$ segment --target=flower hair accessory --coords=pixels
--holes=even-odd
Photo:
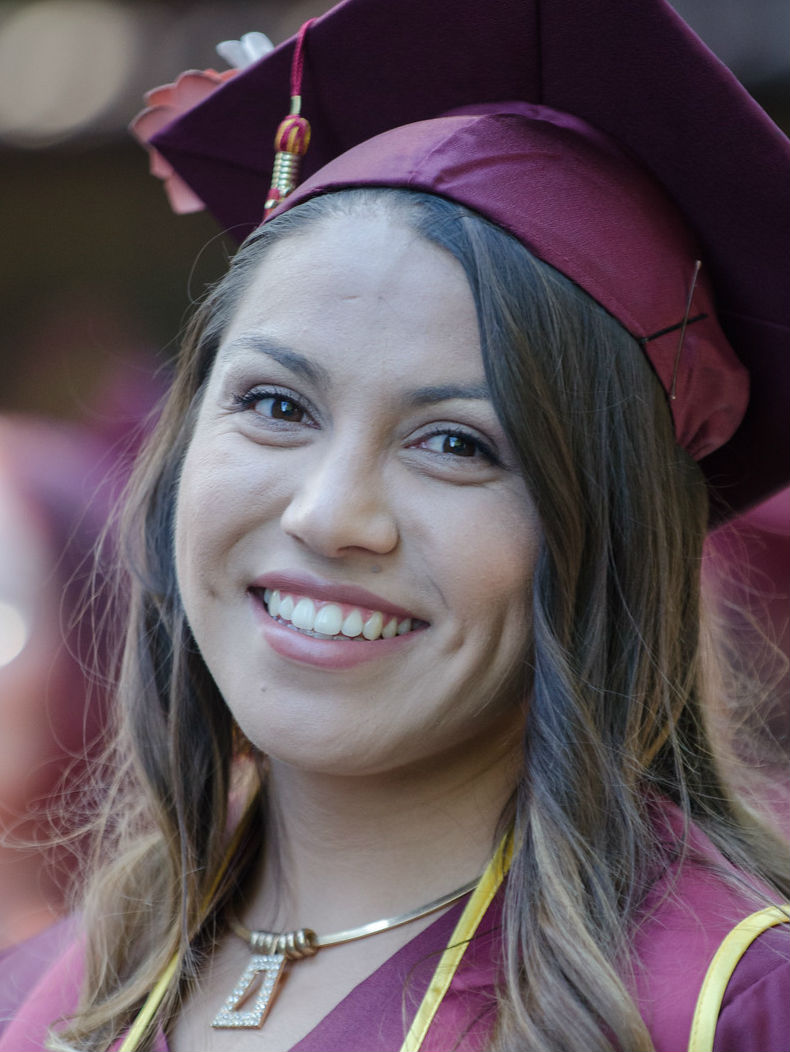
[[[152,137],[169,124],[213,94],[220,86],[273,50],[273,43],[264,33],[250,31],[239,40],[226,40],[217,45],[216,51],[232,68],[219,72],[211,68],[204,70],[189,70],[181,74],[174,82],[153,89],[144,96],[146,107],[130,122],[130,130],[149,153],[151,174],[162,180],[171,207],[176,214],[194,213],[205,209],[205,203],[176,172],[164,156],[149,143]]]

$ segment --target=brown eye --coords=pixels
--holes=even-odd
[[[266,409],[258,409],[273,418],[293,422],[300,422],[304,416],[304,411],[296,402],[290,399],[281,397],[276,397],[269,399],[264,399],[259,405],[268,406],[268,413]]]
[[[465,457],[474,457],[478,451],[478,445],[472,440],[464,436],[456,434],[449,434],[444,436],[442,448],[442,452],[448,454]]]
[[[254,392],[244,398],[248,406],[254,409],[256,413],[265,418],[279,421],[301,423],[306,417],[305,411],[301,405],[293,399],[282,395],[256,395]]]
[[[456,458],[479,459],[486,460],[492,463],[496,463],[496,459],[482,441],[475,436],[460,431],[450,430],[441,430],[427,436],[418,443],[425,449],[431,452]]]

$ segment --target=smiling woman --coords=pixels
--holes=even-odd
[[[481,736],[488,723],[520,725],[529,631],[529,587],[540,531],[522,475],[487,390],[473,297],[460,263],[408,227],[410,200],[393,192],[378,203],[347,203],[347,214],[328,215],[266,247],[226,331],[206,385],[181,473],[175,523],[176,570],[187,619],[206,663],[243,732],[273,760],[350,775],[405,768],[450,745],[474,740],[474,764],[481,760]],[[375,594],[367,589],[374,565],[378,570]]]
[[[381,1052],[462,1050],[772,1052],[786,1044],[787,876],[781,845],[741,806],[706,729],[710,699],[729,685],[705,620],[699,570],[708,520],[781,484],[786,468],[772,452],[781,296],[770,291],[785,255],[771,246],[785,142],[661,2],[554,3],[540,11],[520,0],[496,0],[497,19],[470,0],[349,0],[161,133],[155,145],[224,220],[253,230],[195,315],[165,410],[130,489],[124,537],[132,600],[120,699],[119,788],[102,831],[105,859],[84,896],[85,940],[43,980],[0,1048],[232,1050]],[[261,119],[292,64],[292,113],[277,133],[274,185],[258,171]],[[732,244],[731,158],[764,155],[739,198],[749,236]],[[652,94],[644,87],[670,57],[685,72],[687,92]],[[309,133],[298,110],[309,101],[318,120],[309,178],[294,187]],[[629,53],[639,77],[623,86],[623,63],[589,55],[591,39]],[[362,101],[373,55],[378,61],[381,111]],[[541,96],[526,87],[522,57],[530,54]],[[475,53],[481,68],[471,73],[455,56]],[[711,274],[728,309],[716,314]],[[642,100],[643,120],[618,107]],[[703,252],[680,214],[697,221]],[[424,29],[404,46],[402,24]],[[691,114],[673,100],[700,99]]]

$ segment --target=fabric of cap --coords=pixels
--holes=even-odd
[[[670,403],[678,442],[698,460],[730,439],[743,416],[748,399],[748,375],[718,326],[706,278],[696,284],[690,315],[701,318],[686,328],[679,358],[679,328],[686,311],[697,249],[684,223],[660,186],[630,162],[609,140],[577,118],[528,104],[510,103],[465,108],[463,112],[397,128],[358,145],[327,164],[273,212],[273,216],[319,194],[356,186],[396,186],[437,193],[471,208],[513,234],[536,255],[575,281],[617,318],[636,339],[648,341],[644,349],[667,392],[674,385],[675,396]]]
[[[749,373],[751,396],[744,416],[731,438],[723,418],[738,419],[746,385],[714,321],[689,325],[682,358],[700,366],[680,382],[673,408],[679,440],[699,458],[713,491],[726,507],[743,508],[781,486],[790,475],[786,423],[788,302],[786,253],[788,146],[784,136],[663,0],[491,0],[486,6],[467,0],[346,0],[310,27],[302,89],[303,109],[314,131],[303,169],[304,179],[351,148],[402,125],[414,125],[465,107],[513,99],[581,118],[590,128],[581,135],[595,141],[595,129],[608,135],[661,186],[693,233],[676,274],[662,271],[660,281],[676,287],[660,328],[682,321],[695,252],[702,258],[704,278],[695,294],[693,312],[707,311],[712,289],[722,329]],[[292,41],[287,43],[158,134],[154,143],[224,225],[242,237],[259,223],[273,161],[272,135],[287,108]],[[566,266],[558,266],[585,287],[637,337],[646,336],[654,314],[630,299],[615,310],[615,299],[623,300],[616,279],[599,296]],[[678,344],[671,336],[660,345],[652,340],[645,350],[667,388],[667,357]],[[618,239],[627,259],[645,247],[644,231]],[[514,226],[472,200],[463,201],[511,230]],[[457,199],[454,188],[438,186],[438,178],[425,188]]]

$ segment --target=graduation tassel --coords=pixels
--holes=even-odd
[[[301,85],[304,63],[304,42],[307,29],[315,19],[311,19],[302,26],[297,37],[293,57],[291,76],[291,107],[289,115],[280,123],[274,139],[275,155],[271,185],[264,208],[264,219],[283,200],[289,195],[298,184],[302,158],[308,149],[311,135],[310,123],[301,115]]]

